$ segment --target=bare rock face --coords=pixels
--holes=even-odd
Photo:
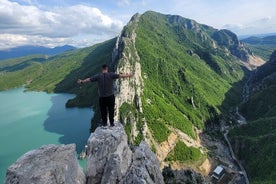
[[[153,153],[145,142],[141,142],[139,146],[135,148],[133,152],[130,148],[127,141],[127,136],[122,125],[120,123],[116,123],[114,127],[98,127],[90,136],[88,140],[87,159],[87,171],[85,175],[82,169],[78,164],[77,157],[74,144],[64,145],[59,146],[55,145],[46,145],[36,150],[30,151],[22,156],[12,165],[8,168],[6,176],[5,184],[62,184],[60,183],[69,184],[125,184],[134,183],[155,184],[153,183],[163,184],[163,177],[160,168],[159,162],[155,154]]]
[[[101,183],[117,183],[118,180],[121,180],[122,176],[124,176],[131,163],[132,157],[132,153],[127,143],[127,137],[121,124],[117,124],[113,127],[104,128],[106,127],[100,127],[96,129],[94,133],[91,134],[88,140],[88,149],[87,168],[88,184]]]
[[[131,183],[156,183],[163,184],[163,177],[161,171],[159,167],[159,163],[156,157],[145,142],[142,142],[139,147],[135,149],[134,154],[130,149],[127,142],[127,137],[123,127],[120,123],[116,123],[115,127],[104,128],[102,127],[97,128],[94,133],[92,133],[88,141],[87,175],[88,179],[88,184],[109,183],[109,184],[122,183],[126,184]]]
[[[156,184],[154,183],[162,184],[164,183],[162,174],[159,167],[159,162],[155,154],[153,153],[145,142],[141,142],[138,148],[134,151],[133,156],[133,161],[126,175],[120,183],[126,184],[133,183],[141,183]]]
[[[75,144],[70,144],[68,145],[63,145],[59,146],[55,145],[47,145],[43,146],[36,150],[29,151],[22,156],[13,164],[8,168],[6,175],[5,184],[29,184],[33,183],[38,184],[58,184],[62,183],[71,184],[83,184],[86,182],[86,178],[81,167],[78,164],[77,157],[75,149]]]
[[[209,183],[205,181],[204,177],[200,174],[195,172],[194,170],[190,169],[173,170],[169,167],[165,167],[163,170],[163,174],[166,184],[184,183],[202,184],[206,184]]]

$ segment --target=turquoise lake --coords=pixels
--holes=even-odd
[[[23,154],[30,150],[38,148],[45,144],[64,144],[75,143],[77,151],[79,154],[84,147],[90,134],[89,133],[91,119],[93,115],[93,111],[88,108],[65,108],[66,101],[74,97],[74,95],[68,94],[49,94],[42,92],[24,92],[24,88],[20,88],[7,91],[0,92],[0,184],[4,180],[7,168]],[[80,164],[84,166],[84,161],[80,161]]]

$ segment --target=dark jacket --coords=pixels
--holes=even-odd
[[[94,76],[90,78],[90,81],[93,82],[98,82],[98,87],[99,97],[107,97],[113,95],[114,95],[114,80],[119,78],[119,74],[113,73],[114,72],[109,72],[107,73],[101,73]]]

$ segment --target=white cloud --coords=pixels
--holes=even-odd
[[[12,46],[21,43],[31,43],[44,44],[48,41],[47,45],[62,44],[62,39],[66,45],[72,43],[76,46],[86,46],[106,40],[116,36],[121,30],[124,24],[128,22],[132,15],[138,12],[142,13],[148,10],[156,11],[161,13],[179,15],[213,27],[219,29],[227,28],[239,35],[246,34],[254,34],[276,32],[276,15],[275,11],[276,1],[266,0],[229,0],[225,1],[217,0],[173,0],[169,1],[161,0],[112,0],[102,1],[80,0],[49,0],[45,1],[41,0],[0,0],[0,37],[2,41],[6,40],[6,45]],[[5,43],[0,43],[0,49],[4,47]],[[23,41],[18,38],[24,38]],[[11,2],[15,1],[20,3]]]
[[[60,46],[66,44],[68,44],[68,41],[71,39],[65,38],[52,38],[46,37],[39,35],[32,35],[6,34],[0,34],[0,46],[1,50],[7,49],[23,45],[37,45],[51,47]],[[70,43],[75,43],[73,42],[72,42]]]
[[[61,40],[65,41],[72,37],[82,34],[98,36],[99,38],[108,36],[110,38],[115,36],[119,33],[123,26],[123,23],[108,16],[103,14],[99,9],[93,7],[82,5],[76,5],[65,7],[56,7],[49,10],[43,10],[31,5],[21,5],[17,3],[6,0],[1,0],[0,9],[0,36],[1,40],[9,41],[9,45],[18,45],[22,43],[35,44],[42,44],[47,41],[54,43]],[[24,41],[23,41],[19,38],[24,38]],[[0,49],[4,47],[1,46]]]

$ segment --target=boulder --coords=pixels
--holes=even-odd
[[[127,140],[127,136],[124,130],[124,128],[120,123],[116,123],[114,127],[98,127],[91,135],[88,141],[87,175],[88,179],[88,184],[106,184],[104,183],[112,184],[119,183],[123,184],[134,183],[149,183],[147,184],[156,183],[160,184],[164,183],[162,174],[160,169],[160,165],[158,159],[145,142],[141,142],[139,146],[132,152],[128,145]]]
[[[120,183],[124,184],[135,183],[139,183],[156,184],[154,183],[162,184],[164,183],[162,174],[160,170],[160,164],[156,156],[151,150],[147,144],[146,142],[141,142],[138,148],[134,151],[133,156],[133,161],[127,173],[124,177],[122,181]]]
[[[99,127],[89,136],[86,152],[87,150],[87,167],[86,176],[78,163],[74,144],[64,145],[59,146],[55,145],[46,145],[36,150],[30,151],[22,156],[12,165],[8,168],[6,176],[5,184],[29,184],[33,183],[38,184],[58,184],[62,183],[67,184],[121,184],[137,183],[152,184],[156,183],[160,184],[164,184],[159,162],[155,154],[150,149],[146,142],[141,142],[139,146],[131,150],[127,141],[127,136],[122,125],[116,122],[114,127]]]
[[[75,149],[75,144],[70,144],[68,145],[63,145],[59,146],[55,145],[45,145],[35,150],[30,151],[26,153],[22,156],[13,164],[8,168],[6,175],[5,184],[29,184],[33,183],[38,184],[58,184],[62,183],[71,184],[82,184],[86,183],[86,178],[82,168],[78,165],[77,156]]]
[[[98,127],[90,136],[88,140],[87,174],[88,180],[88,184],[103,183],[117,183],[117,181],[120,181],[127,171],[130,166],[132,159],[132,153],[128,145],[127,141],[127,137],[123,127],[120,123],[116,123],[115,127]]]
[[[184,183],[202,184],[209,184],[209,182],[205,181],[205,178],[200,173],[196,173],[193,169],[189,168],[188,169],[172,170],[171,167],[165,167],[163,170],[162,175],[163,173],[164,180],[166,184]]]

